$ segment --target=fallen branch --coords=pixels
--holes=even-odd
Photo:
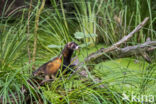
[[[39,24],[39,21],[40,15],[43,9],[44,9],[45,1],[47,0],[42,0],[41,6],[40,7],[36,14],[35,20],[35,24],[34,37],[33,49],[32,56],[32,60],[33,64],[32,69],[35,70],[35,66],[36,56],[37,45],[37,41],[38,35],[37,34],[38,30],[39,26],[38,28]]]
[[[81,69],[85,62],[88,62],[99,58],[99,57],[103,59],[104,60],[109,59],[108,55],[109,56],[114,56],[115,54],[116,58],[129,56],[137,54],[139,54],[144,55],[140,52],[144,52],[146,51],[155,49],[154,47],[150,47],[148,46],[152,46],[154,45],[155,47],[155,43],[156,41],[148,41],[140,45],[133,46],[129,46],[125,48],[118,48],[120,45],[126,42],[137,32],[146,24],[149,18],[147,16],[133,31],[126,36],[125,36],[120,40],[116,43],[109,47],[105,49],[103,48],[91,54],[87,57],[85,58],[84,62],[79,63],[75,72],[76,72]],[[79,72],[80,75],[88,78],[88,75],[86,71],[84,70],[83,70]],[[102,82],[97,78],[96,77],[94,78],[97,83],[98,83]],[[107,56],[105,55],[106,53],[107,55]],[[126,54],[129,53],[131,54]],[[99,86],[102,87],[104,86]]]
[[[128,46],[124,48],[118,48],[108,53],[106,54],[108,55],[104,55],[100,57],[103,61],[109,60],[111,58],[109,57],[107,56],[113,56],[111,57],[113,59],[122,58],[134,56],[143,56],[143,57],[147,62],[151,63],[151,59],[149,57],[147,53],[148,52],[155,50],[156,50],[156,41],[148,41],[146,42],[138,45],[132,46]],[[84,70],[80,71],[79,73],[81,76],[89,78],[88,77],[88,73]],[[91,76],[95,78],[93,78],[96,82],[97,83],[101,83],[101,80],[98,78],[93,76]],[[101,85],[99,86],[103,88],[104,86],[105,85]]]
[[[111,58],[122,58],[126,57],[137,56],[135,55],[140,56],[141,54],[141,57],[144,53],[152,51],[156,49],[156,41],[149,41],[138,45],[132,46],[128,46],[124,48],[118,48],[113,51],[112,51],[108,53],[106,54],[108,55],[103,55],[101,58],[104,60],[106,60],[110,58],[108,56],[113,56]]]
[[[121,39],[121,40],[109,47],[105,49],[102,49],[96,52],[91,54],[86,58],[85,57],[85,62],[87,62],[95,59],[101,56],[102,56],[102,55],[114,50],[122,44],[129,40],[132,36],[142,28],[147,22],[149,18],[150,17],[146,17],[133,31],[126,36]]]
[[[126,36],[125,36],[120,40],[116,43],[109,47],[105,49],[105,48],[99,50],[95,52],[90,54],[91,55],[87,55],[89,56],[85,58],[84,62],[79,63],[77,66],[77,68],[75,72],[80,69],[81,69],[81,68],[84,64],[84,63],[97,59],[99,57],[103,56],[105,54],[109,53],[114,50],[118,48],[119,46],[127,41],[137,32],[146,24],[149,18],[150,17],[146,17],[133,31]]]
[[[118,53],[119,57],[118,55],[119,59],[121,57],[131,56],[135,54],[136,55],[140,54],[147,51],[151,51],[155,49],[156,47],[156,41],[147,41],[149,42],[145,42],[145,43],[133,46],[128,46],[124,48],[118,48],[116,51],[120,52]]]

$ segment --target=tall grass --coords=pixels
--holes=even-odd
[[[102,38],[103,36],[103,41],[107,43],[108,44],[116,41],[120,39],[127,34],[134,28],[146,17],[150,17],[150,21],[147,26],[138,33],[137,34],[139,35],[135,35],[135,36],[132,40],[132,42],[136,43],[139,42],[144,42],[148,36],[149,37],[153,40],[154,38],[155,40],[155,31],[153,27],[155,19],[155,14],[152,9],[151,5],[152,5],[150,0],[145,0],[139,1],[141,0],[132,1],[128,0],[122,1],[117,1],[113,0],[113,1],[108,0],[103,3],[103,6],[101,6],[101,10],[98,15],[97,18],[99,18],[99,24],[101,24],[99,30],[101,33]]]
[[[96,1],[92,2],[94,3],[90,2],[85,2],[85,0],[79,0],[78,2],[76,1],[75,5],[76,13],[75,13],[77,20],[79,24],[79,29],[78,27],[76,31],[81,32],[83,32],[86,36],[85,35],[86,39],[85,37],[85,42],[91,42],[92,44],[95,43],[96,39],[95,37],[91,37],[90,35],[90,38],[86,38],[89,37],[86,35],[94,34],[96,34],[96,18],[95,9]]]
[[[2,19],[0,22],[1,27],[0,34],[0,102],[4,104],[10,103],[11,104],[13,103],[13,101],[17,104],[22,103],[26,103],[25,100],[29,97],[38,103],[36,93],[38,93],[44,100],[44,96],[36,89],[29,85],[31,84],[28,82],[30,76],[32,71],[29,70],[29,67],[32,65],[28,63],[27,44],[27,38],[30,38],[28,39],[32,40],[32,36],[29,37],[26,36],[27,32],[27,19],[25,19],[25,10],[23,10],[23,14],[19,18],[21,19],[17,19],[14,23],[8,23],[9,20],[10,22],[10,18],[9,18],[4,21],[2,17]],[[29,95],[25,96],[24,94],[25,94],[22,89],[24,87],[26,90],[27,88],[27,94],[29,91]],[[31,13],[31,21],[34,16],[33,17]],[[30,43],[31,45],[32,47],[32,43]]]

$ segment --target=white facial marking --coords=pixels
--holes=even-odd
[[[73,45],[75,44],[71,44],[71,47],[75,46]]]
[[[80,46],[76,46],[75,50],[76,48],[76,51],[79,47]]]

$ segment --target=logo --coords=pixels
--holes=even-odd
[[[132,102],[137,102],[144,103],[142,102],[150,103],[154,103],[155,100],[154,95],[135,95],[132,91],[131,95],[129,95],[125,93],[122,94],[122,100]]]

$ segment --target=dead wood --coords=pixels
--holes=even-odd
[[[104,54],[105,54],[116,49],[118,48],[116,47],[120,47],[119,46],[127,41],[137,32],[146,24],[149,19],[147,16],[135,29],[126,36],[125,36],[120,40],[111,46],[105,49],[104,48],[99,50],[100,51],[95,52],[91,54],[87,57],[85,58],[85,62],[87,62],[95,59],[103,55]]]
[[[117,48],[114,50],[104,55],[99,58],[102,58],[104,60],[110,59],[111,58],[107,56],[111,56],[112,59],[116,58],[114,59],[118,58],[121,58],[135,56],[143,56],[146,60],[147,62],[147,59],[149,63],[150,61],[150,59],[146,57],[148,57],[147,51],[148,52],[152,51],[156,49],[156,41],[147,41],[147,42],[133,46],[128,46],[124,48]]]
[[[77,68],[75,72],[80,69],[81,69],[81,68],[84,64],[85,63],[96,59],[100,57],[100,58],[104,56],[109,53],[110,53],[115,50],[118,49],[119,50],[118,46],[119,48],[119,46],[127,41],[137,32],[146,24],[149,19],[149,17],[146,17],[134,30],[127,35],[123,37],[123,38],[111,46],[107,48],[103,48],[95,52],[90,54],[91,55],[87,55],[89,56],[85,58],[84,62],[79,63],[77,66]],[[122,51],[121,49],[120,51]],[[83,74],[82,75],[83,77]]]
[[[123,38],[111,46],[107,48],[103,48],[95,52],[90,54],[91,55],[87,55],[89,56],[85,58],[84,62],[80,62],[77,66],[77,68],[75,72],[80,69],[81,69],[81,68],[85,63],[96,59],[100,57],[102,57],[106,54],[110,53],[110,52],[115,50],[119,48],[118,47],[122,44],[126,42],[137,32],[146,24],[149,19],[149,17],[146,17],[134,30],[127,35],[123,37]],[[83,74],[82,75],[83,77]]]
[[[75,72],[76,72],[81,69],[84,64],[84,63],[88,62],[96,60],[94,59],[98,60],[98,58],[102,58],[103,62],[104,61],[111,58],[118,58],[134,56],[135,55],[139,55],[143,56],[146,61],[151,62],[151,61],[147,53],[145,52],[151,51],[156,49],[156,41],[151,41],[149,40],[144,43],[138,45],[132,46],[128,46],[124,48],[119,48],[120,45],[126,42],[137,32],[146,24],[149,18],[147,16],[134,30],[127,35],[125,36],[120,40],[111,46],[107,48],[103,48],[95,52],[90,54],[89,56],[85,58],[84,62],[79,63]],[[88,79],[88,75],[86,71],[84,70],[83,70],[79,72],[80,75],[84,77],[87,77]],[[101,83],[100,79],[95,77],[94,78],[97,83]],[[102,87],[104,86],[99,86]]]

